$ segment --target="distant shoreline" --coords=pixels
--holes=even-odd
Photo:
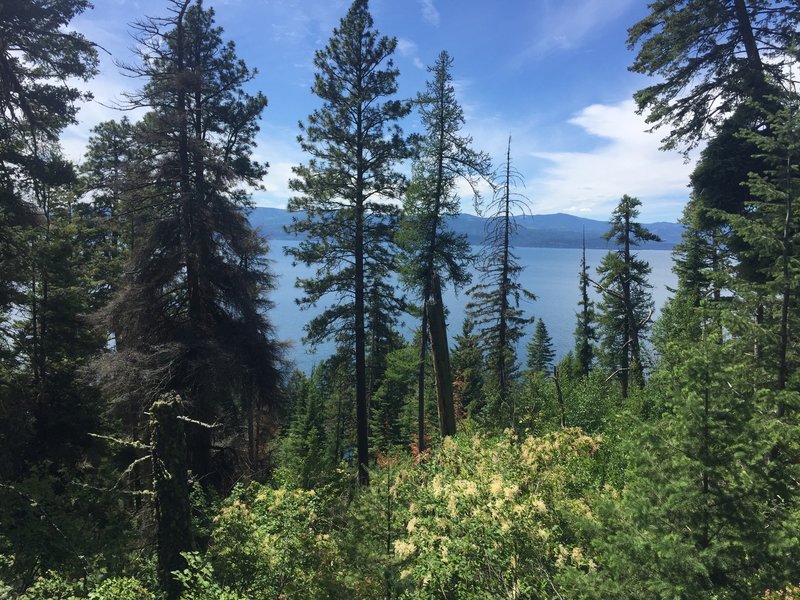
[[[512,240],[514,246],[522,248],[549,248],[580,249],[585,239],[586,249],[611,250],[614,246],[602,237],[609,229],[609,222],[594,220],[561,213],[542,215],[529,215],[517,217],[517,230]],[[287,234],[283,228],[292,221],[292,215],[286,209],[255,207],[249,216],[252,225],[261,231],[268,241],[289,241],[298,239]],[[650,242],[642,244],[639,248],[650,250],[672,250],[681,240],[683,226],[677,223],[662,222],[642,224],[661,238],[662,242]],[[450,227],[456,232],[466,236],[471,245],[483,245],[487,219],[466,213],[450,220]]]

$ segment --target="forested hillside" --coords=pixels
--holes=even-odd
[[[800,100],[797,87],[799,12],[795,2],[779,0],[656,0],[628,31],[633,71],[649,77],[634,99],[668,148],[700,152],[680,225],[641,223],[642,202],[620,186],[618,204],[602,227],[567,215],[532,217],[537,189],[527,189],[514,157],[526,152],[510,134],[499,157],[476,147],[454,80],[459,61],[445,49],[429,60],[426,84],[413,95],[399,87],[398,40],[377,30],[367,0],[354,0],[312,55],[314,108],[297,129],[304,160],[292,168],[288,213],[254,209],[252,197],[270,169],[255,147],[268,99],[251,85],[256,74],[218,23],[210,1],[168,0],[161,15],[132,15],[136,58],[119,66],[139,87],[121,96],[119,117],[94,127],[79,165],[67,159],[59,140],[79,119],[84,83],[98,76],[100,48],[72,22],[92,7],[87,0],[15,0],[0,8],[0,597],[34,599],[428,598],[774,600],[800,596],[800,353],[800,217],[795,206],[800,188]],[[575,324],[574,350],[557,362],[547,324],[522,310],[538,291],[521,285],[517,246],[575,247],[585,251],[573,274],[580,301],[564,311]],[[274,332],[270,295],[277,285],[267,257],[269,238],[295,239],[286,254],[311,274],[296,280],[308,347],[333,342],[337,351],[307,374],[295,368]],[[655,320],[648,265],[638,251],[672,244],[677,290]],[[464,323],[450,323],[442,290],[457,290],[469,298]],[[596,269],[587,265],[585,249],[598,246],[609,250]],[[482,217],[460,214],[465,189]],[[417,324],[411,340],[399,333],[399,318]]]
[[[544,215],[516,215],[516,229],[511,236],[515,247],[559,248],[585,248],[608,249],[610,244],[604,237],[608,227],[606,222],[559,213]],[[262,207],[255,207],[249,215],[250,223],[270,240],[295,240],[296,236],[287,232],[285,228],[291,221],[292,214],[282,209]],[[471,245],[481,245],[485,242],[487,223],[487,218],[461,213],[445,218],[448,225],[455,233],[463,235]],[[684,229],[679,223],[657,222],[646,226],[659,235],[660,241],[649,241],[643,246],[648,249],[671,249],[680,242]]]

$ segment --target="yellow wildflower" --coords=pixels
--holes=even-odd
[[[407,525],[407,530],[409,533],[413,533],[416,529],[416,528],[418,521],[416,517],[412,517],[409,521]]]
[[[400,558],[404,558],[411,555],[416,552],[417,548],[413,543],[402,540],[395,540],[394,545],[394,550],[396,555]]]

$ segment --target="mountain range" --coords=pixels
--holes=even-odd
[[[586,248],[607,249],[611,244],[602,237],[609,229],[609,223],[562,213],[539,215],[528,215],[516,217],[517,228],[512,240],[513,245],[520,247],[561,248],[580,248],[585,234]],[[251,224],[258,229],[270,240],[292,240],[294,236],[285,232],[284,227],[292,221],[292,214],[283,209],[256,207],[249,215]],[[472,245],[479,245],[483,243],[488,219],[468,214],[462,214],[449,220],[450,226],[455,232],[465,234]],[[661,238],[662,242],[648,242],[641,245],[643,249],[669,250],[680,241],[683,228],[680,224],[667,222],[657,222],[642,225]]]

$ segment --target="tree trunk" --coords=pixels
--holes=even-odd
[[[426,310],[428,314],[433,367],[436,386],[440,432],[443,437],[455,434],[456,430],[455,414],[453,396],[452,377],[447,340],[445,316],[441,293],[441,288],[438,276],[434,275],[432,299],[426,304]]]
[[[418,431],[418,452],[424,452],[425,448],[425,430],[426,418],[425,411],[425,367],[427,340],[428,320],[427,308],[426,307],[427,299],[424,299],[423,310],[419,344],[419,360],[417,376]]]
[[[157,531],[157,553],[159,582],[169,600],[178,599],[182,590],[171,572],[185,568],[185,562],[180,553],[194,550],[191,523],[191,516],[186,458],[186,445],[183,423],[178,418],[181,411],[180,398],[162,398],[152,405],[151,412],[152,455]]]

